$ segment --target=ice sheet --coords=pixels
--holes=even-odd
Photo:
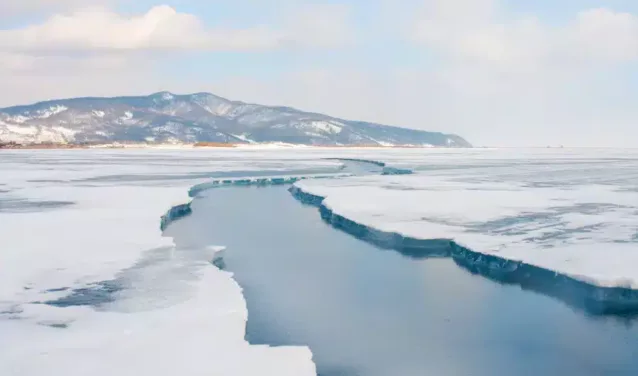
[[[625,150],[611,151],[576,151],[550,152],[541,150],[534,152],[525,151],[517,154],[510,151],[471,151],[472,159],[463,160],[455,153],[444,157],[431,154],[421,158],[393,156],[395,164],[413,167],[418,174],[405,176],[371,176],[318,181],[306,180],[294,184],[304,192],[325,198],[323,205],[339,215],[374,229],[418,239],[452,239],[475,251],[548,269],[597,286],[638,289],[638,220],[638,152]]]
[[[638,198],[638,152],[629,150],[465,150],[362,148],[270,148],[248,147],[239,149],[16,151],[0,152],[0,375],[78,374],[195,374],[256,374],[301,375],[315,373],[308,348],[270,348],[248,345],[243,338],[247,313],[240,289],[228,275],[209,264],[216,249],[176,249],[170,239],[161,237],[160,218],[170,207],[188,202],[188,188],[214,178],[297,175],[301,170],[314,173],[341,173],[342,162],[325,158],[366,159],[384,162],[389,167],[416,170],[416,175],[352,177],[333,180],[304,180],[295,184],[312,193],[328,197],[324,204],[348,218],[387,231],[425,238],[453,238],[475,250],[538,265],[599,285],[637,287],[636,261]]]
[[[188,187],[206,180],[189,176],[193,171],[210,172],[241,170],[336,169],[340,165],[325,161],[285,161],[285,155],[273,161],[267,156],[249,153],[221,154],[205,151],[186,151],[77,150],[73,151],[31,151],[1,152],[0,173],[3,191],[0,195],[0,237],[3,241],[0,256],[0,375],[41,375],[46,374],[89,375],[113,374],[124,375],[315,375],[310,349],[302,347],[273,348],[249,345],[244,339],[247,312],[240,288],[229,273],[221,271],[210,263],[217,249],[179,249],[160,232],[160,217],[172,206],[188,202]],[[23,203],[65,202],[69,205],[46,207],[31,204],[30,210],[18,210],[15,199]],[[9,199],[14,203],[7,211]]]

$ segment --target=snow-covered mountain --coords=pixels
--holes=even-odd
[[[344,120],[320,114],[306,112],[287,107],[264,106],[228,100],[208,93],[177,95],[165,91],[148,96],[104,98],[80,98],[48,101],[25,106],[19,106],[0,109],[0,142],[35,143],[47,142],[60,143],[106,142],[124,141],[137,142],[219,142],[242,143],[277,142],[314,145],[427,145],[453,147],[471,147],[467,141],[456,135],[422,131],[357,121]]]

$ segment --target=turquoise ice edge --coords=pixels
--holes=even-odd
[[[518,261],[510,260],[474,251],[450,239],[419,239],[404,236],[398,233],[382,231],[359,223],[335,213],[323,204],[325,197],[310,194],[295,185],[288,190],[301,203],[317,207],[323,220],[335,228],[383,249],[395,250],[408,257],[416,258],[451,257],[456,264],[473,274],[482,276],[498,283],[508,285],[518,285],[523,289],[537,292],[560,300],[573,307],[593,315],[638,315],[638,290],[618,287],[601,287],[578,280],[557,272]]]

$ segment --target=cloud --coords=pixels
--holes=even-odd
[[[11,70],[7,70],[0,64],[0,80],[4,89],[0,96],[0,107],[32,103],[45,100],[83,96],[116,96],[126,94],[141,94],[168,89],[163,86],[164,82],[151,61],[134,58],[123,58],[119,56],[96,56],[79,59],[60,56],[56,57],[51,56],[47,57],[17,56]],[[1,56],[0,62],[5,61]]]
[[[605,8],[585,9],[574,13],[561,23],[548,23],[535,15],[510,12],[503,0],[426,0],[408,33],[408,39],[435,58],[427,71],[413,72],[414,81],[429,85],[431,90],[412,88],[425,102],[438,104],[427,110],[433,123],[449,127],[480,144],[523,145],[563,144],[568,145],[636,145],[635,141],[616,136],[623,133],[638,135],[633,125],[638,119],[638,111],[628,98],[638,95],[631,73],[638,59],[638,16]]]
[[[144,14],[135,16],[124,16],[103,8],[97,7],[78,10],[71,13],[54,15],[42,24],[34,25],[21,29],[0,31],[0,49],[32,53],[45,52],[94,51],[98,50],[115,51],[164,50],[245,50],[276,48],[280,38],[276,33],[260,28],[232,30],[207,29],[198,17],[190,14],[180,13],[168,6],[156,6]]]
[[[37,56],[17,54],[0,54],[0,80],[8,80],[7,76],[20,77],[36,77],[40,78],[48,76],[57,76],[61,77],[76,76],[86,73],[94,74],[102,74],[105,72],[115,72],[129,67],[131,63],[136,63],[148,66],[148,61],[136,58],[119,55],[103,55],[83,56],[82,58],[63,56]]]
[[[547,64],[561,60],[567,60],[571,63],[610,62],[623,62],[638,60],[638,17],[628,13],[617,12],[604,8],[584,10],[575,15],[573,19],[561,26],[552,26],[544,24],[537,18],[532,16],[513,18],[504,16],[506,12],[501,2],[494,0],[434,0],[428,2],[411,33],[411,39],[425,46],[434,48],[450,57],[458,59],[463,58],[500,65],[525,66]]]
[[[616,12],[609,9],[599,8],[579,12],[576,20],[565,30],[566,38],[570,45],[577,47],[580,51],[579,57],[590,58],[600,58],[615,61],[638,61],[638,17],[630,13]]]
[[[76,0],[45,1],[28,0],[19,6],[12,6],[13,11],[33,11],[37,7],[61,10],[41,23],[0,31],[0,80],[6,89],[0,97],[0,107],[59,97],[94,95],[142,94],[162,90],[174,90],[174,86],[180,87],[181,78],[166,78],[166,65],[181,64],[192,55],[186,52],[270,52],[277,50],[287,53],[294,53],[302,48],[316,49],[339,48],[352,41],[348,7],[339,5],[298,5],[289,7],[269,23],[232,29],[211,27],[199,16],[178,11],[170,6],[156,6],[141,14],[122,14],[101,6],[84,6],[100,3],[100,0]]]
[[[348,8],[341,6],[315,6],[302,8],[284,24],[284,28],[273,26],[258,26],[239,29],[208,28],[200,18],[192,14],[178,12],[170,6],[163,5],[154,7],[144,14],[129,16],[120,14],[102,7],[85,8],[68,13],[54,15],[43,23],[18,29],[0,31],[0,50],[32,54],[45,53],[65,53],[81,51],[177,51],[181,50],[218,51],[257,51],[270,50],[292,46],[327,48],[338,46],[348,39]]]

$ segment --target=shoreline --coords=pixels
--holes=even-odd
[[[318,145],[292,144],[271,142],[247,144],[239,143],[210,143],[206,142],[190,143],[172,143],[156,144],[134,143],[118,143],[118,142],[103,144],[65,144],[61,143],[49,144],[45,143],[39,144],[35,143],[31,144],[3,143],[0,142],[0,150],[71,150],[102,149],[191,149],[195,148],[199,149],[214,148],[212,149],[227,148],[301,148],[334,149],[363,148],[370,149],[466,149],[464,148],[424,145],[368,145],[364,144],[360,145]]]

